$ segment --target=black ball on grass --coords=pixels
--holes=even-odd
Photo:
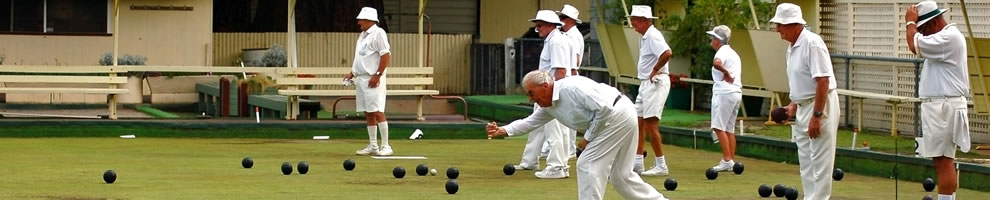
[[[793,187],[789,187],[786,191],[786,192],[785,196],[787,200],[796,200],[798,196],[798,191]]]
[[[422,176],[424,176],[428,174],[429,173],[429,169],[427,165],[425,164],[419,164],[418,166],[417,164],[416,171],[417,175]]]
[[[844,171],[840,168],[835,168],[833,171],[833,180],[837,181],[841,181],[844,177]]]
[[[398,166],[394,168],[392,173],[395,178],[403,178],[405,176],[405,172],[406,173],[404,168],[400,166]]]
[[[113,184],[116,180],[117,178],[117,174],[112,170],[108,170],[103,174],[103,178],[105,182],[109,184]]]
[[[292,172],[293,171],[291,163],[287,162],[284,162],[281,166],[281,170],[284,175],[290,175]]]
[[[297,166],[297,171],[298,169],[299,174],[307,174],[309,169],[309,166],[307,162],[303,161],[301,162],[299,162]]]
[[[715,180],[718,176],[718,171],[713,168],[708,168],[705,175],[708,180]]]
[[[352,171],[355,167],[355,165],[356,165],[354,161],[350,159],[348,159],[343,162],[343,168],[348,171]]]
[[[243,168],[252,168],[254,163],[252,159],[250,157],[246,157],[242,160],[242,164],[241,162]]]
[[[925,195],[922,200],[934,200],[932,196],[928,195]]]
[[[763,184],[759,186],[758,192],[761,197],[770,197],[772,193],[772,190],[770,186],[766,184]]]
[[[922,183],[923,187],[926,192],[930,192],[933,191],[936,185],[935,181],[934,180],[930,178],[926,178]]]
[[[459,170],[457,168],[451,167],[453,168],[448,168],[446,173],[448,178],[451,179],[457,179],[459,176]]]
[[[459,189],[459,185],[457,181],[455,180],[448,180],[445,185],[445,188],[448,194],[453,194],[457,193]]]
[[[664,188],[669,191],[673,191],[677,188],[678,184],[677,180],[673,178],[669,178],[665,180],[664,184]]]
[[[787,189],[786,185],[778,184],[774,186],[773,191],[774,196],[779,197],[784,197]]]
[[[736,162],[733,166],[733,172],[738,175],[743,173],[744,169],[744,165],[740,162]]]
[[[506,175],[513,175],[515,171],[515,167],[511,164],[505,164],[503,168],[503,173]]]

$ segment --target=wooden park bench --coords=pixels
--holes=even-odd
[[[0,87],[0,93],[25,93],[48,94],[106,94],[109,111],[107,117],[111,119],[117,119],[117,95],[129,93],[127,89],[118,88],[119,85],[127,83],[127,76],[118,76],[118,74],[128,72],[123,68],[117,68],[106,66],[30,66],[4,65],[0,67],[0,83],[4,83],[4,87]],[[39,86],[13,87],[9,83],[29,83],[36,84]]]

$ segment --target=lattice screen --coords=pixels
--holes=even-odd
[[[904,13],[909,5],[917,4],[918,0],[822,0],[820,4],[821,8],[821,33],[832,53],[870,56],[914,58],[906,46],[904,27]],[[871,61],[853,61],[850,66],[850,82],[853,90],[903,96],[914,96],[915,84],[915,66],[910,63],[880,62]],[[865,100],[863,126],[868,129],[877,130],[890,130],[891,105],[879,100]],[[966,4],[975,37],[990,38],[990,0],[969,0]],[[973,114],[971,109],[970,120],[972,141],[979,143],[990,143],[990,116]],[[900,105],[898,111],[898,127],[903,135],[916,135],[915,128],[914,105]],[[966,35],[967,31],[958,1],[937,0],[941,6],[949,9],[945,16],[950,23],[956,23],[959,29]],[[833,65],[840,88],[846,88],[846,64],[844,59],[833,59]],[[855,102],[850,102],[850,113],[842,113],[850,116],[847,124],[855,124],[857,111]],[[845,106],[845,98],[840,98]]]

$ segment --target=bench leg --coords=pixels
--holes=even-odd
[[[196,111],[205,113],[206,109],[205,101],[205,97],[204,93],[198,93],[198,110]]]
[[[301,115],[299,102],[300,96],[294,96],[293,99],[293,104],[292,108],[289,113],[292,113],[292,117],[290,117],[294,120],[296,119]]]
[[[423,108],[424,96],[420,95],[417,99],[417,120],[420,121],[425,121],[425,117],[423,115]]]
[[[117,114],[117,95],[115,94],[110,94],[109,97],[110,97],[109,104],[109,113],[108,115],[110,119],[118,119]]]
[[[863,123],[863,113],[864,99],[862,98],[857,98],[858,102],[857,117],[857,130],[859,131],[863,131],[862,125]]]

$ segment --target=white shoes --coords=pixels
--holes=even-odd
[[[662,165],[657,165],[646,171],[641,173],[640,175],[645,176],[664,176],[669,175],[669,171],[666,165]]]
[[[389,156],[393,155],[393,151],[391,147],[387,145],[383,146],[382,146],[380,150],[377,153],[377,155],[382,156]]]
[[[369,144],[366,148],[356,151],[356,154],[359,155],[366,155],[377,154],[379,149],[378,148],[377,144]],[[391,151],[389,148],[389,153],[391,153]]]
[[[548,167],[541,171],[536,172],[534,173],[536,177],[543,179],[560,179],[569,177],[569,174],[566,167],[560,166],[548,166]]]
[[[643,155],[637,154],[635,156],[633,170],[635,173],[640,174],[644,171],[644,161]]]
[[[534,166],[528,167],[520,165],[514,165],[512,166],[516,169],[514,170],[534,170],[537,168]]]
[[[716,171],[732,171],[733,167],[735,163],[731,160],[729,161],[720,160],[718,164],[713,167]]]

